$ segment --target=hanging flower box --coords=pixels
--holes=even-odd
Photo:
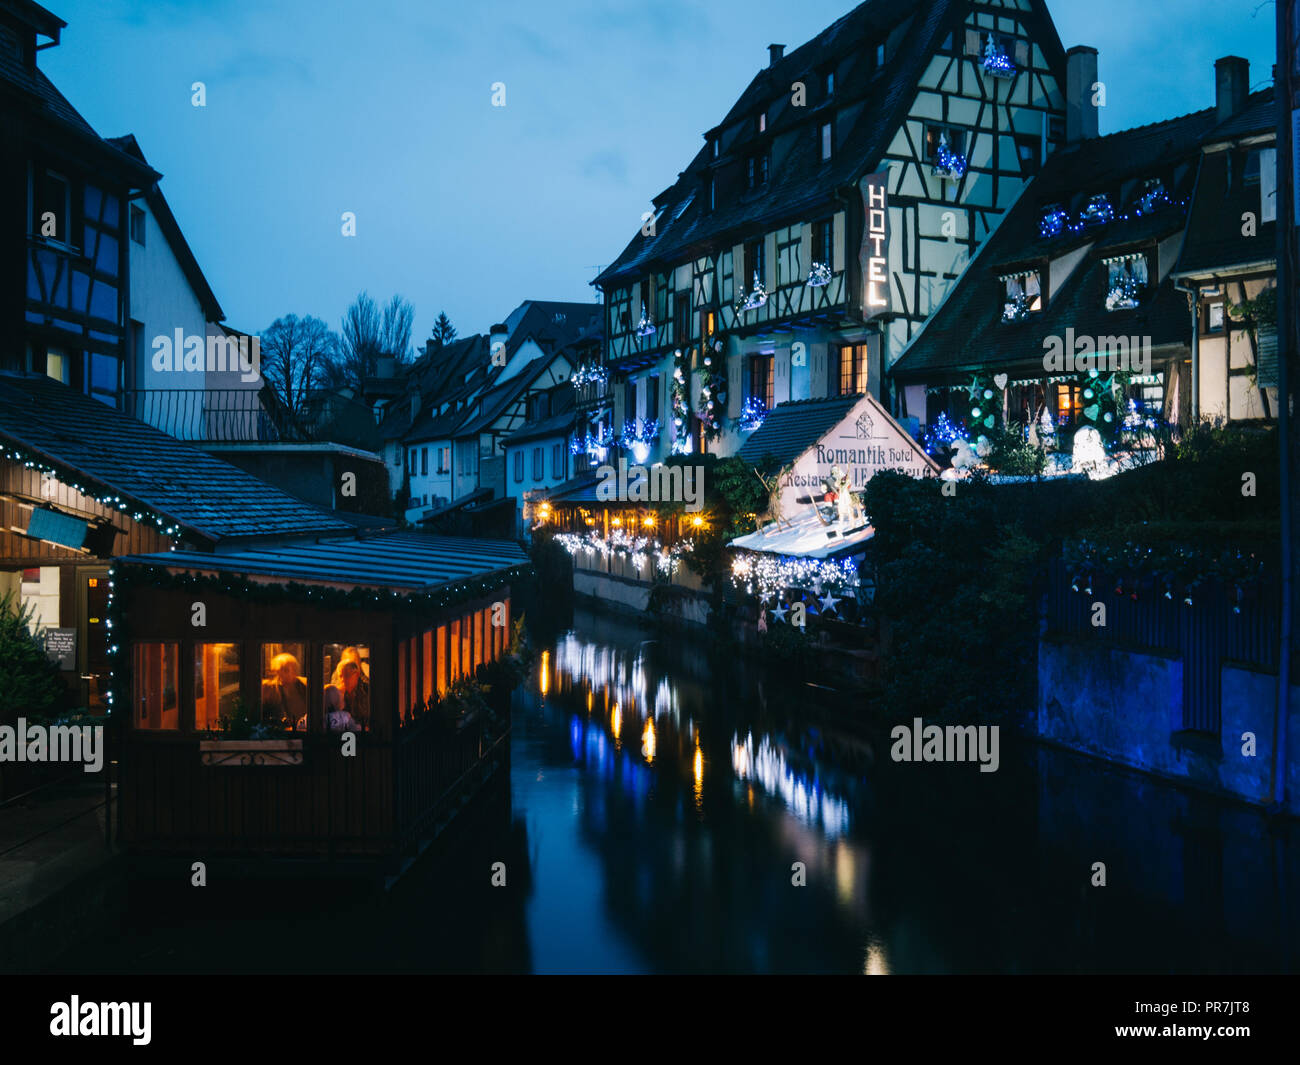
[[[967,172],[968,162],[965,156],[952,150],[949,146],[945,135],[940,139],[933,168],[933,174],[951,180],[958,180]]]
[[[1145,184],[1143,192],[1134,206],[1134,213],[1140,217],[1148,215],[1162,207],[1172,204],[1172,200],[1160,179],[1150,179]]]
[[[591,367],[581,366],[571,375],[570,382],[576,388],[592,384],[605,384],[608,378],[608,373],[604,366],[597,365]]]
[[[1104,194],[1091,197],[1081,216],[1082,223],[1086,226],[1093,226],[1107,224],[1114,220],[1114,210],[1108,198]]]
[[[1020,293],[1005,301],[1002,322],[1019,322],[1027,320],[1030,314],[1030,301],[1027,295]]]
[[[761,307],[767,302],[767,293],[756,271],[753,278],[753,287],[748,295],[741,288],[736,308],[738,314]]]
[[[1013,60],[999,48],[992,34],[989,34],[983,55],[982,62],[983,69],[992,76],[1002,78],[1012,78],[1018,73],[1017,68]]]
[[[1111,286],[1108,292],[1105,305],[1108,311],[1134,308],[1138,306],[1141,290],[1137,282],[1130,277],[1124,277]]]
[[[206,766],[238,767],[261,766],[267,767],[300,765],[303,760],[301,739],[200,739],[199,747],[202,764]]]
[[[1050,239],[1060,236],[1067,228],[1069,216],[1067,211],[1059,204],[1053,204],[1046,207],[1040,220],[1039,229],[1040,236],[1046,239]]]
[[[813,263],[810,269],[806,287],[822,287],[828,285],[832,278],[832,272],[830,266],[825,263]]]
[[[636,335],[639,337],[645,337],[655,334],[656,328],[652,320],[648,317],[646,309],[643,303],[641,316],[636,329]]]
[[[742,431],[751,431],[760,427],[768,414],[768,410],[763,400],[755,395],[747,398],[742,408],[740,419],[740,427]]]

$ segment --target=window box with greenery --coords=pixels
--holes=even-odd
[[[289,766],[302,764],[303,741],[274,726],[262,722],[250,714],[246,703],[241,697],[234,700],[230,713],[221,715],[219,728],[200,741],[200,757],[204,765],[229,767],[254,766]]]
[[[968,165],[965,147],[965,131],[942,127],[932,126],[927,129],[927,155],[932,165],[932,173],[948,180],[958,180],[965,175]]]
[[[1026,321],[1032,313],[1042,310],[1040,274],[1035,271],[1031,271],[1008,276],[1003,278],[1006,287],[1002,321],[1009,323]]]
[[[1108,272],[1105,306],[1107,311],[1130,309],[1137,307],[1146,291],[1149,283],[1148,262],[1146,254],[1136,254],[1106,260]]]

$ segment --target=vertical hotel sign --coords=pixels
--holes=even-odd
[[[888,213],[887,188],[888,170],[862,177],[860,187],[864,209],[864,225],[860,259],[864,288],[861,314],[865,320],[890,311],[890,285],[888,275]]]

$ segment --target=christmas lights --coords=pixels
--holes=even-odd
[[[808,279],[806,283],[807,287],[821,287],[829,284],[832,278],[832,272],[829,264],[816,262],[811,265]]]
[[[758,594],[764,601],[787,589],[826,589],[842,592],[858,587],[856,564],[851,559],[826,560],[751,552],[738,552],[732,563],[732,581],[738,587],[742,587],[750,594]]]
[[[941,134],[936,154],[936,160],[932,170],[935,175],[951,179],[960,179],[966,172],[968,163],[966,157],[953,151],[948,144],[946,134]]]
[[[756,396],[751,396],[745,400],[740,417],[740,427],[742,431],[751,431],[761,426],[768,413],[768,409],[764,401]]]
[[[1017,69],[1011,58],[999,49],[992,34],[989,34],[983,55],[982,62],[983,69],[995,77],[1010,78],[1016,75]]]

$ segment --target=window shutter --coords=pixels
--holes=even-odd
[[[765,247],[764,256],[764,274],[763,281],[765,289],[771,294],[776,289],[777,251],[776,233],[769,233],[764,238]]]
[[[1015,41],[1014,56],[1014,60],[1019,70],[1023,71],[1028,69],[1030,65],[1030,46],[1028,41],[1022,40]]]
[[[1259,326],[1258,331],[1257,384],[1259,388],[1278,387],[1278,347],[1276,326]]]
[[[812,264],[813,226],[807,222],[801,225],[801,234],[799,250],[799,260],[797,267],[800,277],[805,278]]]
[[[981,34],[977,29],[966,29],[965,46],[965,55],[979,56],[982,52]]]
[[[733,290],[731,300],[733,305],[742,289],[748,293],[752,280],[752,276],[746,276],[745,251],[743,243],[734,246],[732,259],[733,269]]]
[[[727,362],[726,374],[728,383],[727,416],[731,418],[738,418],[741,412],[743,391],[742,382],[742,356],[738,355],[729,359],[725,344],[724,351],[720,353],[715,353],[715,357],[725,358]]]
[[[832,261],[831,265],[833,273],[844,271],[845,265],[844,245],[845,239],[844,223],[845,219],[843,212],[837,212],[833,218],[831,238],[832,242],[831,257]]]

